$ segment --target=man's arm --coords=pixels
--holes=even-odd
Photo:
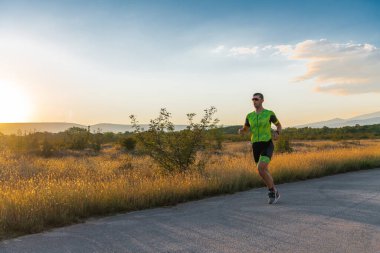
[[[247,132],[248,132],[249,128],[248,126],[244,125],[243,127],[238,130],[238,134],[243,134]]]
[[[249,130],[250,126],[248,119],[246,117],[246,120],[242,128],[238,129],[238,134],[243,134],[247,132]]]
[[[282,130],[282,127],[280,122],[276,123],[278,124],[275,124],[277,128],[276,132],[278,133],[276,134],[280,134]]]
[[[271,121],[274,125],[275,123],[276,128],[277,128],[275,132],[276,134],[275,139],[277,139],[277,138],[280,134],[282,130],[282,128],[281,124],[274,113],[272,112],[273,113],[270,118],[270,123]]]

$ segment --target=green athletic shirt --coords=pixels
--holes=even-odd
[[[246,116],[245,126],[246,126],[250,127],[251,137],[251,141],[252,143],[262,141],[267,141],[271,140],[272,135],[271,134],[271,123],[277,124],[279,122],[274,112],[270,110],[265,109],[259,113],[257,113],[254,111],[250,113]]]

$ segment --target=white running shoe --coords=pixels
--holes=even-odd
[[[268,203],[270,204],[274,204],[279,200],[280,196],[280,195],[277,189],[274,191],[270,191],[269,189],[268,196]]]

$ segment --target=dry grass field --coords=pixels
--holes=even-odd
[[[251,153],[250,144],[246,142],[225,143],[222,154],[211,156],[204,173],[194,172],[173,174],[169,175],[162,172],[149,157],[126,154],[113,148],[104,149],[98,156],[91,156],[78,154],[52,158],[44,158],[32,156],[19,156],[4,150],[0,155],[0,239],[7,238],[23,234],[38,232],[53,227],[79,222],[88,217],[174,204],[217,194],[230,193],[264,185],[255,168]],[[310,141],[296,142],[292,143],[295,153],[275,154],[269,167],[276,183],[288,182],[355,170],[380,167],[380,140],[362,140],[358,141]]]

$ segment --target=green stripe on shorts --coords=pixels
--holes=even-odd
[[[261,155],[259,159],[259,162],[263,162],[268,163],[270,162],[270,158],[267,156],[263,156]]]

